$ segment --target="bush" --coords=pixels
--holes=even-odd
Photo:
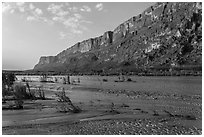
[[[106,79],[101,80],[104,82],[105,82],[109,81]]]
[[[69,97],[65,95],[65,91],[63,87],[62,92],[56,93],[56,95],[58,98],[57,102],[58,101],[59,102],[57,107],[55,107],[59,110],[58,111],[66,113],[66,112],[70,112],[77,113],[81,112],[81,110],[78,106],[74,106]]]
[[[34,93],[31,93],[31,92],[29,88],[27,84],[27,86],[19,84],[20,85],[15,85],[14,87],[14,91],[13,95],[14,95],[16,99],[34,99],[35,97]],[[26,87],[27,87],[29,92],[27,92]]]
[[[123,107],[128,107],[130,106],[124,103],[120,106]]]
[[[29,98],[29,96],[26,91],[26,86],[22,85],[16,85],[14,88],[14,92],[15,102],[15,106],[14,104],[15,108],[20,109],[24,108],[23,107],[23,102],[24,104],[23,99],[25,99]]]
[[[42,87],[38,87],[38,91],[37,91],[39,98],[40,99],[45,100],[46,98],[45,99],[45,94],[43,90],[42,91]]]
[[[8,95],[9,95],[9,92],[3,83],[2,85],[2,96],[3,98]]]
[[[30,86],[28,82],[26,82],[26,86],[28,90],[28,93],[26,93],[30,95],[28,95],[30,99],[36,99],[34,90],[33,93],[30,89]]]
[[[12,92],[10,92],[14,89],[13,88],[12,86],[15,80],[15,75],[12,73],[2,73],[2,96],[4,100],[6,95],[7,96],[12,95]]]
[[[112,113],[113,114],[119,114],[121,113],[116,110],[115,109],[115,104],[112,102],[110,106],[110,110],[108,112]]]
[[[128,78],[127,81],[132,81],[132,79],[130,78]]]
[[[18,109],[23,109],[23,102],[24,104],[23,100],[19,99],[14,101],[15,105],[15,108]]]
[[[29,98],[29,94],[26,92],[26,86],[22,85],[15,85],[14,90],[14,95],[16,99],[28,99]]]
[[[2,82],[3,84],[9,86],[7,87],[11,87],[12,86],[14,82],[16,77],[15,76],[13,73],[2,73]]]

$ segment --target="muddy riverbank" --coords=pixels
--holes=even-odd
[[[173,77],[163,79],[154,77],[154,79],[143,77],[145,79],[132,77],[130,82],[115,82],[115,77],[92,77],[80,77],[80,83],[76,83],[71,85],[67,85],[58,83],[50,83],[30,82],[31,89],[37,85],[42,85],[46,96],[51,100],[29,100],[25,101],[25,110],[2,110],[2,133],[5,134],[202,134],[202,81],[200,77],[184,78],[181,79]],[[81,108],[82,112],[77,114],[69,113],[61,113],[56,110],[57,103],[55,93],[61,91],[63,86],[67,96],[69,96],[73,103]],[[72,80],[79,78],[77,77],[72,77]],[[107,81],[102,80],[107,78]],[[175,86],[168,86],[169,84]],[[175,81],[175,84],[171,83]]]

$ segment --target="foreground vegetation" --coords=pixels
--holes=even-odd
[[[21,110],[9,111],[2,110],[3,117],[2,121],[3,125],[3,134],[143,134],[147,135],[154,134],[202,134],[202,129],[201,125],[202,117],[202,110],[201,77],[137,77],[120,75],[120,76],[109,77],[93,76],[74,76],[70,78],[71,84],[40,82],[21,82],[20,87],[16,81],[13,85],[18,85],[17,88],[13,87],[12,93],[22,88],[22,90],[29,94],[34,92],[36,99],[23,99],[23,107]],[[41,91],[41,96],[43,96],[42,90],[44,93],[45,99],[39,99],[40,95],[37,91]],[[6,102],[3,106],[11,101],[6,99]],[[78,82],[78,78],[80,78],[80,82]]]
[[[48,99],[45,96],[45,91],[43,90],[43,86],[39,86],[34,89],[36,90],[31,90],[30,87],[29,83],[26,81],[25,81],[22,83],[14,83],[16,79],[15,75],[12,73],[2,73],[2,103],[6,104],[6,101],[11,101],[15,102],[13,104],[2,108],[3,109],[21,109],[25,108],[23,106],[25,100],[44,100]],[[63,113],[70,112],[77,113],[81,112],[81,109],[78,107],[73,105],[73,104],[69,98],[69,97],[65,95],[65,91],[63,87],[62,92],[56,93],[58,104],[55,108],[61,112],[65,112]]]

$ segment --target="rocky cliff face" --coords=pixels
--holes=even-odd
[[[133,17],[118,26],[115,30],[106,32],[101,36],[82,41],[54,56],[45,57],[41,57],[39,63],[34,68],[34,70],[55,71],[78,72],[90,72],[88,73],[104,72],[135,71],[139,69],[145,69],[164,68],[169,69],[188,66],[189,67],[202,66],[202,3],[194,3],[190,2],[188,3],[158,3],[146,9],[143,13]]]

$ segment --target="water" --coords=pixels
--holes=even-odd
[[[80,77],[81,83],[82,85],[86,86],[90,86],[96,88],[112,89],[123,90],[143,91],[156,91],[172,93],[179,93],[193,95],[197,94],[201,95],[202,91],[202,77],[189,76],[187,77],[145,77],[131,76],[132,82],[115,82],[115,80],[118,80],[118,77],[102,76],[104,77],[94,76],[82,76]],[[103,82],[103,78],[108,80],[107,82]],[[72,79],[77,79],[76,75],[75,77],[72,77]]]
[[[173,93],[179,93],[193,95],[191,94],[198,95],[197,94],[201,95],[202,91],[202,77],[198,76],[186,76],[188,77],[183,76],[175,77],[167,76],[157,77],[129,76],[125,76],[127,80],[127,78],[131,78],[133,82],[126,82],[128,81],[122,82],[116,82],[114,81],[118,80],[118,76],[71,76],[70,79],[71,82],[75,81],[78,82],[78,78],[80,78],[80,85],[85,86],[96,88],[109,89],[125,90],[138,91],[155,91]],[[19,80],[24,77],[28,77],[28,79],[33,79],[34,81],[38,80],[40,76],[17,76]],[[67,76],[52,76],[61,78]],[[107,79],[107,82],[104,82],[103,79]]]
[[[155,77],[147,77],[129,76],[133,80],[130,82],[114,82],[119,78],[115,76],[71,76],[71,81],[78,81],[78,78],[80,78],[80,83],[76,82],[76,87],[80,86],[83,87],[95,88],[108,89],[119,90],[142,91],[147,91],[154,92],[158,91],[162,92],[182,94],[191,95],[202,95],[202,77]],[[93,92],[88,89],[83,90],[83,88],[73,90],[69,87],[75,87],[74,85],[70,85],[50,83],[42,83],[36,82],[34,83],[30,83],[30,85],[42,84],[46,87],[53,91],[46,91],[46,95],[52,97],[56,91],[57,92],[56,88],[61,87],[67,87],[65,88],[71,92],[67,92],[67,96],[68,95],[74,104],[80,105],[79,102],[84,103],[80,107],[85,110],[91,110],[88,114],[92,115],[93,109],[95,110],[101,108],[108,110],[112,102],[117,105],[121,105],[123,103],[130,105],[133,108],[142,108],[151,111],[156,105],[158,109],[163,109],[164,107],[173,106],[176,108],[180,106],[188,106],[188,109],[184,109],[188,115],[191,111],[191,108],[195,108],[199,111],[198,106],[191,104],[183,104],[183,102],[168,100],[152,100],[136,99],[132,100],[124,95],[117,96],[114,94],[105,94],[98,92]],[[3,116],[2,123],[3,126],[14,125],[24,123],[24,124],[35,121],[38,122],[51,122],[53,117],[53,121],[65,120],[69,117],[71,119],[77,117],[65,114],[57,113],[55,109],[52,104],[56,104],[56,100],[39,100],[34,103],[41,103],[51,108],[42,109],[42,111],[37,109],[1,111]],[[90,101],[94,101],[94,108],[90,107]],[[104,83],[103,79],[108,80]],[[82,118],[86,118],[84,115]],[[102,104],[103,106],[98,105]],[[84,113],[79,114],[83,115]],[[97,100],[101,100],[100,102]],[[49,120],[45,119],[48,118]],[[52,87],[53,85],[54,89]],[[162,104],[162,106],[159,105]]]

